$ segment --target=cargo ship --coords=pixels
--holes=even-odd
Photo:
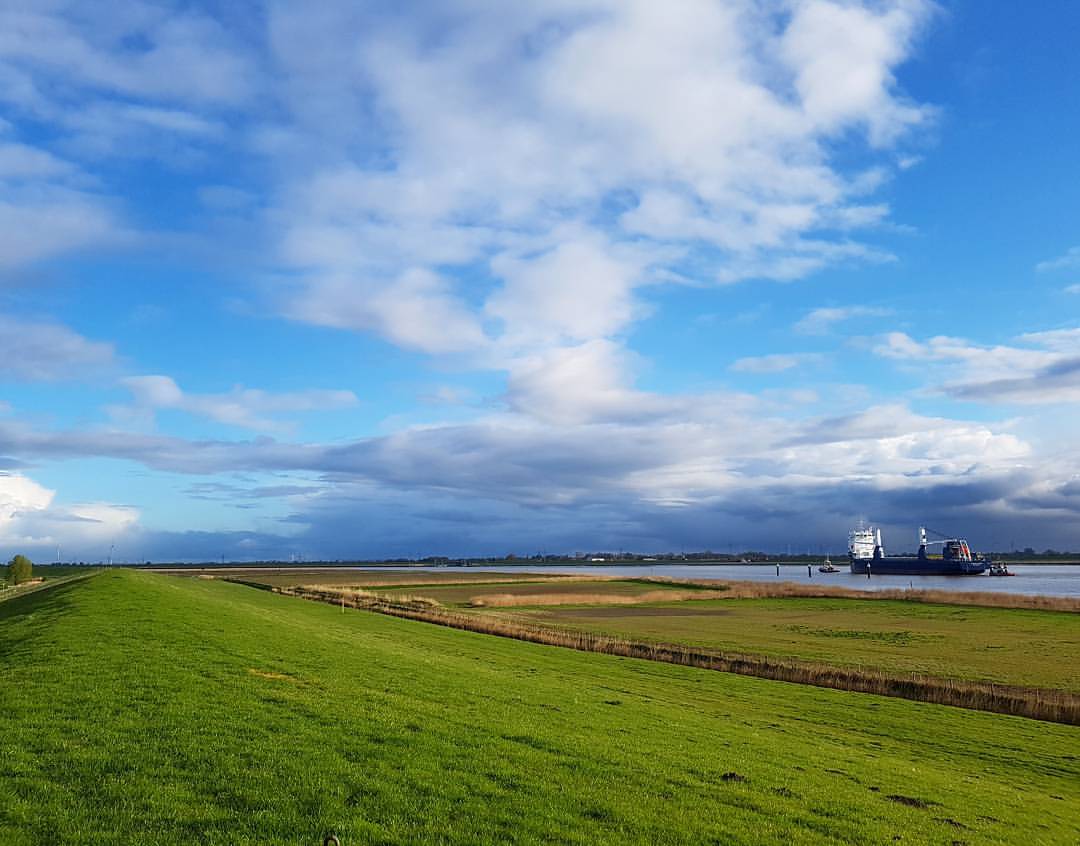
[[[916,555],[887,555],[884,549],[880,530],[861,524],[849,533],[849,560],[852,573],[867,575],[982,575],[991,563],[984,556],[973,554],[967,541],[960,538],[942,536],[942,540],[928,541],[926,528],[919,527],[919,547]],[[927,548],[932,545],[942,545],[941,557],[928,555]]]

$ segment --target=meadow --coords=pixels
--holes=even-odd
[[[656,642],[677,643],[710,649],[806,660],[848,667],[871,667],[888,671],[1080,692],[1080,616],[1068,613],[922,605],[903,602],[811,599],[761,599],[608,607],[566,607],[535,609],[528,618],[546,624]]]
[[[804,660],[839,666],[1080,692],[1080,613],[927,603],[871,597],[864,599],[795,596],[779,598],[714,598],[710,586],[687,592],[685,586],[629,581],[567,581],[555,586],[529,584],[419,585],[378,590],[389,598],[401,593],[432,598],[454,610],[480,612],[510,620],[654,643],[678,644],[710,650]],[[672,602],[656,589],[670,590]]]
[[[331,831],[344,843],[851,843],[1066,843],[1080,839],[1080,730],[1069,726],[535,645],[294,599],[227,582],[112,571],[0,604],[0,712],[0,843],[315,844]]]

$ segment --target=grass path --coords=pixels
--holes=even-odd
[[[222,582],[176,579],[140,573],[109,572],[0,605],[0,709],[7,729],[0,735],[0,843],[314,844],[333,829],[344,843],[909,843],[1065,843],[1080,840],[1080,730],[1065,726],[538,646],[305,602]]]

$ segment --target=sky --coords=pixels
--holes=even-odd
[[[915,0],[549,0],[533,2],[108,3],[0,0],[0,555],[87,561],[325,559],[684,550],[844,551],[848,529],[860,518],[883,527],[887,548],[914,548],[917,525],[966,536],[979,549],[1080,549],[1080,103],[1080,9],[1070,0],[1019,5]]]

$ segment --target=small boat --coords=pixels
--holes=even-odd
[[[822,573],[835,573],[840,572],[840,569],[833,565],[830,559],[826,558],[822,565],[819,566],[818,571]]]
[[[987,575],[992,576],[1015,576],[1016,574],[1008,570],[1007,566],[1004,563],[994,562],[989,564]]]

